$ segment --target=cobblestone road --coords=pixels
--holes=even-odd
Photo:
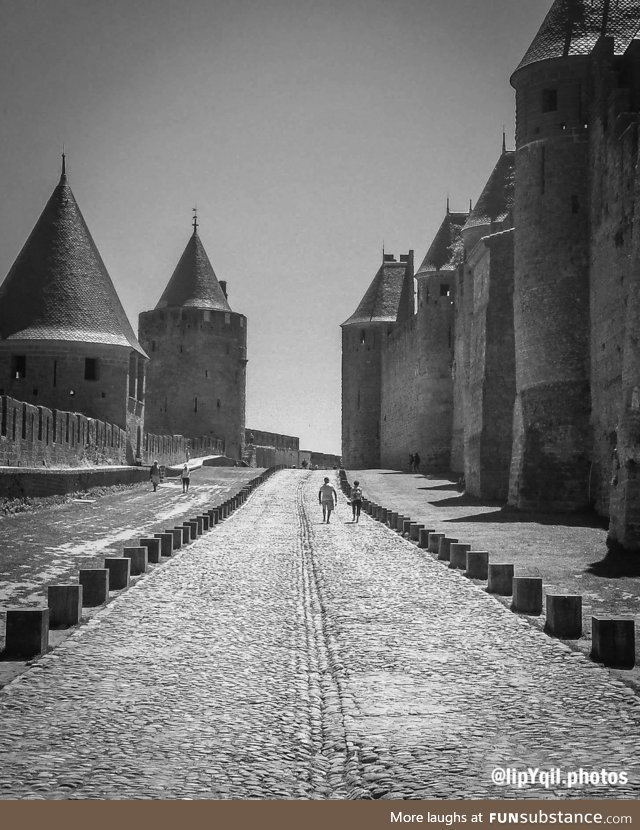
[[[635,694],[602,668],[532,628],[462,576],[443,568],[415,547],[368,518],[353,526],[343,498],[331,525],[322,524],[316,495],[322,474],[283,470],[258,489],[237,513],[117,599],[20,678],[0,691],[0,797],[5,798],[315,798],[554,797],[637,797],[640,792],[640,704]],[[628,771],[628,786],[524,791],[492,785],[490,775],[494,766]]]

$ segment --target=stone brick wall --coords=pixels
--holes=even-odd
[[[4,395],[0,399],[0,466],[40,467],[45,466],[69,466],[113,464],[127,465],[127,436],[126,431],[112,424],[90,418],[75,412],[65,412],[31,405]]]
[[[391,324],[381,323],[369,323],[363,326],[357,325],[344,326],[342,330],[342,442],[344,466],[353,469],[376,468],[380,466],[381,394],[381,356]]]
[[[248,462],[250,466],[262,468],[282,464],[290,467],[294,465],[298,466],[300,461],[299,452],[299,438],[297,437],[246,428],[245,433],[246,444],[245,449],[245,459],[249,453]]]
[[[589,218],[588,201],[589,155],[584,113],[588,111],[587,62],[573,59],[535,64],[517,72],[513,80],[517,95],[515,222],[516,232],[515,257],[514,314],[518,419],[514,423],[514,441],[517,447],[512,460],[509,500],[512,505],[526,509],[576,510],[588,507],[591,446],[589,378]],[[551,88],[557,91],[557,108],[545,112],[545,92]]]
[[[209,435],[225,440],[226,455],[239,461],[244,440],[246,379],[246,318],[238,313],[190,308],[160,309],[141,313],[139,320],[139,340],[150,357],[147,386],[145,424],[149,431],[159,434],[181,434],[187,437]]]
[[[466,387],[468,402],[465,414],[465,470],[466,488],[472,495],[491,500],[507,500],[512,445],[513,406],[515,395],[515,357],[513,315],[513,230],[486,236],[476,247],[467,267],[471,275],[465,299],[470,312],[465,338],[469,343]]]

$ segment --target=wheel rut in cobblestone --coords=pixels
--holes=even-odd
[[[314,538],[303,498],[304,488],[307,482],[306,478],[299,482],[296,491],[296,507],[300,530],[299,537],[299,547],[303,604],[309,663],[310,694],[320,696],[320,717],[312,725],[314,740],[319,752],[313,772],[312,782],[320,795],[332,798],[349,797],[346,776],[348,768],[354,766],[353,750],[349,746],[344,720],[343,701],[340,677],[341,666],[329,636],[322,584],[315,560]],[[321,768],[316,765],[321,758]]]

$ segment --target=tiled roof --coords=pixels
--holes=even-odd
[[[175,307],[193,307],[216,310],[231,311],[230,307],[198,235],[194,231],[158,303],[156,308]]]
[[[463,227],[468,228],[484,225],[489,225],[494,222],[501,222],[506,219],[513,207],[515,178],[514,174],[515,160],[515,151],[510,151],[503,152],[494,169],[477,202]]]
[[[129,347],[146,356],[136,337],[66,179],[64,173],[30,235],[0,288],[0,339],[57,340],[109,344]]]
[[[382,264],[353,315],[341,325],[355,325],[372,322],[396,322],[405,273],[407,266],[405,262],[391,262],[387,261]]]
[[[438,271],[453,271],[462,263],[463,251],[461,236],[461,230],[468,217],[469,213],[447,213],[416,275],[417,276],[424,273]]]
[[[636,36],[640,27],[640,0],[555,0],[539,31],[516,71],[531,64],[551,58],[590,54],[598,39],[602,36],[614,37],[615,54],[622,54]]]

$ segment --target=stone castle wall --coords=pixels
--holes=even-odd
[[[178,432],[187,436],[209,435],[223,438],[228,457],[240,460],[244,439],[246,372],[246,317],[236,313],[186,307],[178,309],[169,308],[143,312],[139,319],[139,340],[151,358],[148,372],[145,425],[152,432],[164,435]]]
[[[381,355],[390,325],[382,323],[369,323],[362,326],[345,326],[342,330],[342,434],[343,462],[345,466],[353,469],[374,468],[380,466],[381,400]]]

